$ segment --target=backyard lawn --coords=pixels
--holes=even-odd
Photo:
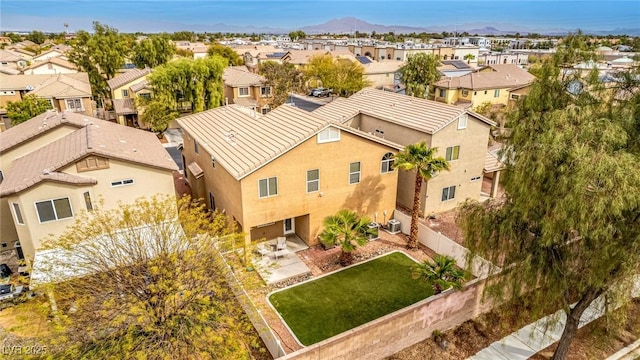
[[[432,287],[425,281],[412,279],[411,268],[417,263],[403,253],[395,252],[306,283],[273,293],[268,299],[282,317],[298,339],[304,345],[309,345],[323,340],[417,302],[433,294]]]

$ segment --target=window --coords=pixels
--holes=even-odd
[[[239,97],[248,97],[249,95],[249,88],[247,87],[239,87],[238,90]]]
[[[127,89],[123,89],[122,92],[122,97],[127,98],[129,97],[129,93]]]
[[[123,186],[126,185],[130,185],[134,183],[134,180],[132,179],[123,179],[125,180],[120,180],[112,182],[111,185],[113,187]]]
[[[195,154],[199,154],[199,146],[197,140],[194,139],[194,150]]]
[[[261,198],[273,196],[277,196],[278,192],[277,177],[272,177],[265,179],[259,179],[259,197]]]
[[[318,133],[317,138],[317,142],[320,143],[324,143],[338,141],[340,140],[340,129],[335,128],[331,127],[329,127],[324,130]]]
[[[315,192],[319,191],[319,169],[314,169],[316,170],[309,170],[307,171],[306,180],[306,192],[309,193]]]
[[[40,223],[52,221],[60,220],[73,217],[73,214],[70,203],[69,198],[58,198],[60,199],[55,199],[37,202],[35,204],[39,219]]]
[[[67,109],[75,111],[84,111],[82,101],[80,98],[75,98],[73,99],[66,99],[66,103]]]
[[[496,89],[495,91],[494,89],[494,97],[499,97],[500,93],[500,89]]]
[[[455,198],[455,192],[456,186],[449,186],[451,187],[447,187],[443,188],[442,195],[442,201],[446,201]]]
[[[21,224],[19,225],[24,225],[24,222],[19,205],[20,204],[14,203],[12,203],[12,206],[14,210],[15,220],[16,218],[16,223]]]
[[[457,160],[459,157],[459,155],[460,145],[446,148],[446,154],[445,159],[448,161]]]
[[[446,90],[444,89],[439,89],[439,97],[445,97],[446,95]]]
[[[486,89],[484,92],[485,96],[488,92]]]
[[[151,100],[151,93],[140,93],[138,96],[143,99],[149,100],[150,98]]]
[[[269,106],[265,106],[261,108],[261,111],[263,115],[265,115],[270,111],[270,107]]]
[[[475,92],[472,94],[477,95],[477,91],[473,91]]]
[[[0,184],[2,183],[4,178],[4,175],[1,169],[0,172]]]
[[[467,122],[468,118],[467,114],[462,114],[458,119],[458,129],[465,129],[467,126]]]
[[[261,96],[264,97],[270,97],[271,95],[271,87],[261,87]]]
[[[513,100],[518,100],[520,96],[519,94],[511,94],[510,98]]]
[[[469,95],[469,91],[465,89],[466,90],[462,90],[462,95],[463,97],[467,97]]]
[[[361,169],[360,162],[352,162],[354,163],[350,163],[349,170],[349,184],[356,184],[360,182]]]
[[[391,172],[393,171],[394,155],[390,152],[385,154],[382,158],[381,165],[381,173],[386,173]]]
[[[215,211],[216,207],[215,206],[215,200],[214,196],[210,191],[209,193],[209,206],[211,210],[211,211]]]
[[[87,211],[92,211],[93,209],[93,207],[90,192],[88,191],[86,192],[84,192],[83,196],[85,204]]]

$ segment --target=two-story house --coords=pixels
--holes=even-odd
[[[426,140],[428,147],[438,147],[438,154],[450,162],[451,170],[442,172],[427,182],[422,188],[421,200],[422,212],[426,214],[445,211],[453,208],[468,198],[479,199],[481,194],[490,129],[495,123],[483,116],[456,106],[374,89],[364,89],[348,98],[338,98],[312,112],[329,120],[335,121],[402,146]],[[397,201],[400,206],[411,209],[413,204],[415,172],[401,172],[398,177]]]
[[[107,83],[110,89],[114,113],[116,114],[117,123],[131,127],[140,127],[138,119],[139,112],[136,103],[136,99],[140,98],[144,98],[148,99],[152,96],[150,88],[146,79],[147,75],[151,73],[151,68],[140,69],[134,68],[124,72],[107,81]]]
[[[35,74],[60,74],[77,73],[78,71],[77,67],[74,64],[63,58],[58,56],[59,57],[55,57],[47,58],[41,61],[35,62],[30,65],[22,70],[22,73],[26,75]]]
[[[397,173],[392,166],[392,157],[401,147],[386,140],[323,118],[292,106],[281,106],[265,115],[257,114],[236,105],[229,105],[180,118],[177,120],[184,133],[183,163],[194,197],[206,199],[209,208],[223,211],[238,224],[240,230],[246,233],[248,241],[287,235],[297,236],[309,245],[317,244],[324,218],[346,207],[379,222],[392,218],[396,202]]]
[[[431,99],[449,104],[459,104],[474,108],[488,102],[494,104],[507,105],[511,96],[510,92],[515,89],[522,90],[523,87],[528,87],[535,79],[533,75],[517,66],[512,64],[498,64],[496,65],[490,65],[478,71],[461,76],[449,78],[444,78],[435,83],[433,87],[434,89],[430,95]]]
[[[51,110],[16,126],[0,134],[0,216],[2,223],[0,230],[0,243],[13,245],[18,241],[26,257],[31,260],[50,234],[57,235],[64,231],[81,211],[91,211],[96,207],[107,209],[117,208],[120,202],[130,202],[141,196],[150,197],[157,194],[175,195],[172,171],[178,170],[176,165],[154,134],[136,129],[125,128],[110,122],[71,112],[57,112]]]
[[[266,84],[266,79],[258,74],[250,72],[246,66],[233,66],[225,68],[222,78],[224,83],[224,94],[226,101],[230,104],[236,104],[264,114],[268,113],[271,109],[270,105],[272,96],[272,87]]]

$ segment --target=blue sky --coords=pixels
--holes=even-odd
[[[99,21],[125,32],[140,31],[155,32],[180,30],[213,31],[212,25],[221,23],[231,25],[268,27],[290,29],[323,23],[334,18],[353,17],[375,24],[429,27],[434,26],[449,26],[469,24],[481,26],[492,25],[502,30],[578,29],[597,31],[640,27],[640,0],[620,1],[521,1],[517,0],[489,1],[425,1],[337,0],[263,1],[141,0],[122,1],[90,0],[73,1],[67,0],[0,0],[0,30],[30,31],[34,29],[44,31],[64,31],[63,23],[68,23],[70,32],[80,29],[90,30],[92,21]]]

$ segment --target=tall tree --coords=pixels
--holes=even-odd
[[[440,79],[441,75],[437,68],[440,64],[439,59],[434,54],[417,53],[416,54],[409,56],[406,64],[399,69],[401,80],[405,85],[407,94],[410,95],[421,98],[428,98],[429,91],[429,87]]]
[[[190,104],[193,113],[220,106],[223,98],[223,86],[222,77],[223,71],[226,66],[226,60],[217,56],[198,59],[179,59],[157,67],[148,77],[154,92],[154,98],[174,110],[178,109],[179,102],[183,101]]]
[[[24,96],[22,100],[14,102],[10,101],[6,104],[7,111],[7,115],[11,120],[11,124],[14,126],[30,119],[38,115],[43,113],[52,108],[49,100],[42,98],[40,98],[32,94]]]
[[[251,326],[225,280],[225,265],[217,247],[222,240],[236,236],[228,225],[228,220],[221,212],[207,213],[204,204],[190,203],[188,198],[181,199],[176,206],[175,197],[143,198],[114,210],[104,210],[97,206],[91,212],[78,215],[75,223],[58,238],[50,240],[48,247],[52,251],[68,251],[67,258],[55,257],[44,257],[39,265],[48,280],[52,282],[48,287],[57,305],[56,317],[59,321],[51,337],[51,345],[47,348],[55,358],[167,358],[168,354],[174,358],[249,358],[248,350],[257,339],[248,332]],[[71,273],[77,277],[68,278]]]
[[[25,39],[33,42],[39,45],[41,45],[45,42],[47,38],[45,34],[44,33],[40,31],[34,30],[25,36]]]
[[[75,38],[72,43],[72,48],[68,54],[69,60],[84,72],[88,73],[93,93],[96,96],[103,96],[110,97],[110,93],[106,81],[114,77],[119,69],[123,67],[131,49],[131,42],[129,38],[123,34],[119,33],[117,29],[94,22],[93,27],[94,32],[92,34],[84,30],[77,31]]]
[[[408,242],[408,248],[413,249],[417,247],[418,243],[418,224],[421,205],[421,193],[423,182],[429,180],[439,172],[450,169],[449,163],[442,157],[434,157],[439,148],[429,148],[424,140],[418,143],[407,145],[402,151],[396,154],[395,159],[395,166],[400,169],[407,171],[415,171],[414,194],[413,205],[411,213],[411,217],[410,236]]]
[[[298,40],[304,39],[306,38],[306,34],[305,32],[301,30],[296,30],[298,31],[293,31],[288,34],[290,39],[294,42]]]
[[[372,229],[367,226],[372,222],[366,217],[360,217],[356,212],[345,209],[340,211],[335,215],[326,217],[323,224],[324,228],[319,236],[321,241],[325,246],[330,247],[338,244],[341,248],[341,253],[339,261],[343,266],[349,265],[353,262],[352,253],[357,247],[367,243],[370,235],[376,234],[377,229]]]
[[[152,35],[145,39],[139,41],[134,44],[132,50],[132,62],[139,68],[153,68],[166,63],[171,60],[176,51],[176,46],[171,41],[167,34],[161,34],[159,35]]]
[[[582,75],[578,72],[565,72],[563,65],[580,61],[592,54],[584,54],[584,38],[579,34],[566,39],[554,58],[544,60],[529,94],[513,112],[508,125],[512,130],[506,141],[504,158],[509,159],[502,182],[505,192],[504,199],[483,204],[468,202],[461,208],[460,221],[471,256],[479,254],[495,264],[502,265],[501,281],[491,283],[486,293],[495,298],[516,298],[530,308],[533,316],[540,316],[550,309],[562,309],[568,317],[553,359],[565,359],[583,313],[599,296],[607,293],[608,299],[623,304],[629,301],[633,277],[640,269],[640,181],[639,150],[633,146],[634,126],[638,126],[640,113],[637,88],[630,87],[622,97],[620,91],[627,86],[606,87],[599,83],[597,73]],[[577,80],[583,84],[581,92],[568,91]],[[605,310],[608,315],[614,307],[606,306]]]
[[[153,98],[154,99],[137,101],[136,105],[141,113],[140,119],[142,123],[149,127],[149,129],[160,134],[168,128],[172,121],[176,119],[179,115],[179,114],[176,110],[171,108],[165,103]]]
[[[210,56],[217,55],[227,60],[228,66],[234,66],[243,65],[244,61],[242,57],[231,48],[227,46],[218,43],[214,43],[209,46],[207,53]]]
[[[439,294],[448,288],[461,289],[465,276],[465,272],[457,267],[455,259],[448,256],[438,255],[432,261],[426,260],[413,268],[412,271],[413,278],[419,278],[432,284],[434,292],[434,294]]]
[[[293,64],[287,63],[282,64],[272,61],[268,61],[260,64],[259,73],[265,77],[267,85],[271,86],[272,90],[272,96],[270,106],[274,108],[283,104],[287,101],[290,92],[300,87],[301,73]]]
[[[333,89],[335,93],[345,96],[355,93],[370,84],[364,77],[364,69],[361,65],[345,59],[335,59],[329,54],[313,56],[304,68],[303,72],[307,81],[316,80],[320,80],[323,87]]]

